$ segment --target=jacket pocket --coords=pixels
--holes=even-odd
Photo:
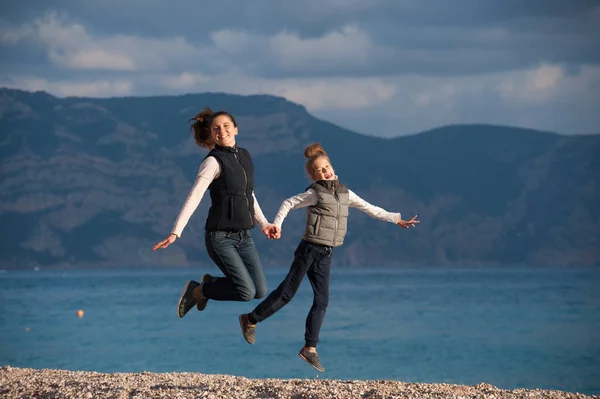
[[[320,227],[321,219],[322,218],[318,217],[317,216],[314,228],[314,233],[317,237],[319,235],[319,231]]]

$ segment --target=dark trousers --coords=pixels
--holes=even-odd
[[[206,232],[205,243],[209,255],[226,277],[213,282],[207,282],[203,284],[203,295],[210,299],[224,301],[249,301],[255,298],[263,298],[267,292],[267,284],[259,257],[249,230],[241,230],[237,232],[218,231],[214,232]]]
[[[280,285],[249,314],[249,321],[253,324],[263,321],[289,303],[297,291],[306,273],[312,287],[314,295],[313,303],[306,320],[305,340],[307,346],[316,347],[319,340],[319,334],[324,318],[329,298],[329,282],[332,247],[318,245],[302,240],[294,253],[294,260],[287,275]]]

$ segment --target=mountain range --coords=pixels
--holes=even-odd
[[[152,252],[150,247],[168,234],[206,153],[194,144],[187,121],[204,107],[232,112],[239,124],[238,144],[251,152],[256,166],[256,195],[267,218],[272,220],[284,198],[303,192],[310,182],[304,167],[303,149],[310,142],[320,142],[328,153],[341,181],[366,201],[390,211],[401,212],[404,220],[416,214],[422,222],[417,228],[406,230],[351,209],[346,243],[335,251],[333,265],[354,267],[473,266],[600,266],[600,214],[598,196],[600,177],[600,135],[566,135],[504,126],[482,125],[450,125],[412,135],[386,139],[353,132],[312,116],[304,107],[280,97],[265,95],[242,96],[217,93],[146,97],[106,98],[55,97],[44,92],[31,92],[2,88],[0,92],[0,224],[0,269],[172,266],[202,267],[211,263],[204,248],[204,224],[209,204],[207,194],[178,241],[165,250]],[[288,267],[303,230],[305,210],[291,211],[284,224],[280,241],[268,241],[257,228],[252,232],[265,267]]]

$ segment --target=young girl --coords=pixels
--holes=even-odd
[[[290,210],[307,207],[307,218],[303,237],[294,254],[294,260],[286,277],[278,287],[250,313],[240,315],[239,320],[244,338],[250,344],[254,344],[256,324],[265,320],[286,305],[293,297],[297,291],[306,273],[314,291],[314,301],[306,319],[305,346],[299,351],[299,356],[319,371],[323,372],[316,349],[329,297],[329,280],[332,249],[342,245],[346,232],[349,207],[354,207],[379,220],[394,223],[403,228],[414,227],[419,222],[415,216],[408,221],[402,220],[399,213],[390,213],[363,200],[339,181],[328,157],[321,145],[317,143],[307,146],[303,155],[307,158],[306,169],[314,182],[304,193],[285,199],[268,231],[272,238],[279,238],[282,223]]]

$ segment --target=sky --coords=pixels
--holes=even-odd
[[[113,97],[167,95],[208,92],[222,92],[238,94],[273,94],[305,106],[311,114],[349,129],[374,136],[391,137],[416,133],[448,124],[485,123],[524,127],[567,134],[600,133],[600,1],[596,0],[256,0],[180,0],[171,2],[154,0],[29,0],[3,2],[0,17],[0,86],[28,90],[43,90],[57,96]]]

